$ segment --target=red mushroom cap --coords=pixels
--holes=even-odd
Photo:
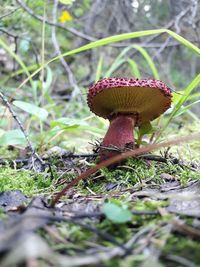
[[[87,100],[89,106],[91,111],[97,115],[106,119],[110,119],[113,115],[122,114],[134,114],[137,119],[136,124],[137,126],[145,122],[151,121],[158,117],[163,113],[170,107],[171,103],[171,97],[172,97],[170,88],[165,85],[162,81],[150,79],[107,78],[104,78],[89,88]]]

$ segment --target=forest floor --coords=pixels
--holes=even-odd
[[[1,162],[0,173],[0,212],[0,267],[35,266],[39,267],[76,266],[122,267],[147,266],[186,266],[191,267],[200,265],[200,163],[192,159],[188,160],[182,160],[173,156],[168,150],[162,150],[145,158],[135,159],[130,159],[111,169],[103,169],[94,175],[70,189],[54,208],[50,208],[50,203],[55,194],[79,174],[95,164],[96,157],[76,157],[68,152],[52,156],[46,155],[45,166],[41,166],[36,160],[35,164],[36,171],[30,171],[30,161],[24,160]]]

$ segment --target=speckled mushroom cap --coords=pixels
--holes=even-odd
[[[97,115],[104,118],[109,119],[115,114],[135,114],[137,119],[136,124],[137,125],[153,120],[158,117],[170,107],[172,97],[170,88],[165,85],[162,81],[149,79],[108,78],[104,78],[89,88],[87,99],[88,105],[91,111]]]

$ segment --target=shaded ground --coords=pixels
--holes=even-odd
[[[55,193],[59,191],[65,182],[70,180],[89,166],[93,160],[82,157],[78,158],[71,158],[66,156],[50,160],[49,166],[43,174],[43,185],[40,184],[41,175],[25,172],[27,176],[32,178],[32,183],[24,184],[23,193],[11,186],[12,182],[10,180],[10,190],[0,194],[1,219],[0,224],[0,243],[1,267],[14,266],[114,266],[200,266],[200,247],[200,167],[199,163],[174,161],[171,157],[164,162],[153,161],[145,159],[135,160],[129,160],[112,170],[103,170],[70,190],[54,209],[49,207],[50,200]],[[15,179],[16,171],[21,178],[20,171],[3,167],[4,175],[0,177],[5,177],[5,168],[11,178],[11,170]],[[35,196],[30,196],[30,188],[35,191],[34,184],[42,186],[35,192]],[[113,208],[109,215],[105,208],[109,202]],[[27,167],[29,163],[24,161],[23,167]],[[127,217],[127,212],[131,212],[131,217]],[[23,177],[25,182],[28,177]],[[119,224],[119,220],[125,221]],[[20,184],[24,183],[20,180]]]

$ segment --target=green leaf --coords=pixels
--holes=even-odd
[[[29,50],[30,46],[30,40],[24,39],[22,39],[19,44],[19,51],[24,54]]]
[[[85,126],[89,125],[83,120],[76,119],[66,118],[63,117],[51,122],[51,126],[52,128],[58,126],[60,126],[66,129],[67,128],[76,128],[80,126]]]
[[[13,104],[17,107],[25,111],[26,112],[35,116],[42,120],[46,120],[47,116],[48,116],[48,112],[43,108],[41,108],[33,104],[22,101],[14,101]]]
[[[132,214],[128,209],[121,207],[120,206],[113,203],[105,203],[103,207],[103,212],[109,220],[110,220],[114,223],[125,223],[131,220],[132,218]]]
[[[101,138],[105,133],[105,131],[103,129],[96,127],[89,126],[85,119],[78,119],[64,118],[60,118],[56,120],[55,120],[50,123],[52,130],[51,128],[51,132],[57,132],[65,130],[70,131],[79,130],[77,131],[82,130],[98,137],[99,138]]]
[[[80,129],[84,130],[89,133],[93,135],[98,136],[100,138],[102,138],[105,134],[105,130],[97,127],[87,126],[80,126]]]
[[[153,128],[150,122],[148,122],[141,124],[139,127],[139,135],[142,135],[143,137],[143,135],[152,133],[153,129]]]
[[[151,134],[155,132],[156,132],[157,128],[158,127],[152,127],[151,123],[150,122],[146,122],[146,123],[141,124],[138,129],[137,134],[138,132],[138,139],[136,141],[137,144],[142,145],[140,144],[145,144],[144,140],[143,142],[142,140],[143,136],[147,134]]]
[[[26,143],[26,140],[24,135],[21,130],[17,129],[13,130],[11,130],[6,132],[2,135],[0,137],[0,144],[1,146],[18,145],[22,145]]]

